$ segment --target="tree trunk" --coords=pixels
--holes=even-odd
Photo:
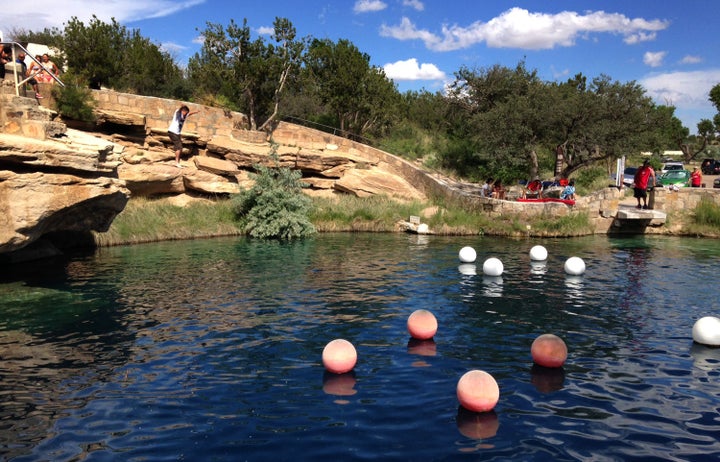
[[[530,176],[529,180],[533,180],[534,178],[538,176],[538,172],[539,168],[537,155],[534,149],[533,149],[529,151],[530,163]]]
[[[556,147],[556,158],[554,174],[556,177],[562,174],[564,161],[565,161],[564,155],[565,149],[564,150],[565,144],[564,142]]]

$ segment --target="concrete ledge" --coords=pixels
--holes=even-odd
[[[655,210],[647,210],[632,208],[622,208],[618,210],[615,218],[618,220],[641,220],[648,221],[649,226],[655,226],[663,224],[666,222],[667,217],[666,213]]]

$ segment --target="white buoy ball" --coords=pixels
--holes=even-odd
[[[503,272],[504,268],[503,264],[498,258],[492,257],[484,261],[483,267],[483,273],[488,276],[501,276]]]
[[[544,246],[538,245],[534,245],[530,250],[530,256],[531,260],[536,261],[543,261],[547,260],[548,254],[547,250]]]
[[[417,233],[420,234],[427,234],[429,231],[429,227],[427,224],[423,223],[422,223],[418,225],[417,229]]]
[[[585,272],[586,268],[585,262],[581,258],[577,257],[570,257],[565,261],[564,269],[567,274],[576,276],[581,275]]]
[[[702,345],[715,346],[720,346],[720,318],[712,316],[706,316],[696,321],[692,329],[692,336],[694,341]]]
[[[476,261],[477,255],[475,249],[469,246],[467,246],[462,248],[459,252],[459,258],[461,262],[466,263],[472,263]]]

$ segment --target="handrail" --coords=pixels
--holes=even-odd
[[[27,49],[17,42],[0,42],[0,46],[10,45],[12,53],[13,72],[15,84],[15,92],[18,97],[20,93],[19,89],[31,79],[40,73],[44,70],[59,84],[64,87],[64,83],[50,70],[45,67],[42,62],[38,61]],[[18,80],[17,64],[16,48],[20,49],[36,63],[41,67],[41,70],[19,81]]]
[[[374,146],[375,144],[373,140],[354,133],[349,131],[326,125],[294,116],[287,115],[282,117],[283,120],[287,120],[292,122],[312,128],[323,127],[318,129],[327,133],[331,133],[329,131],[323,129],[330,129],[332,130],[331,134],[348,138],[348,136],[341,136],[344,135],[349,135],[351,140],[358,141],[370,146]]]

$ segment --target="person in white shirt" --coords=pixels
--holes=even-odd
[[[180,163],[180,157],[182,149],[182,144],[181,133],[184,122],[189,116],[199,112],[200,111],[190,111],[186,104],[177,109],[174,113],[168,129],[168,134],[173,144],[175,151],[176,166],[179,168],[184,168]]]

